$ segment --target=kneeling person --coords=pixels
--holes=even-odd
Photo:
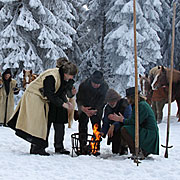
[[[159,153],[159,132],[156,120],[152,109],[149,104],[145,101],[143,97],[139,94],[139,101],[138,105],[139,111],[139,142],[140,150],[139,155],[141,155],[142,160],[150,154],[154,154],[158,155]],[[132,106],[132,114],[130,118],[126,118],[121,115],[122,114],[116,115],[112,115],[111,119],[117,122],[121,122],[125,125],[121,128],[121,136],[123,140],[127,143],[130,149],[130,153],[135,154],[135,87],[131,87],[126,90],[126,96],[128,101]]]
[[[111,141],[112,143],[112,152],[116,154],[118,153],[121,155],[126,153],[127,151],[127,149],[121,140],[121,128],[123,124],[124,123],[116,122],[115,122],[110,119],[110,115],[115,113],[118,114],[120,113],[124,115],[124,117],[129,118],[131,115],[131,107],[128,103],[126,99],[122,98],[121,97],[115,90],[111,89],[109,89],[106,95],[106,97],[105,99],[107,103],[107,105],[105,108],[105,110],[103,120],[103,125],[101,131],[102,138],[103,137],[105,137],[107,133],[108,135],[108,143],[109,145]]]

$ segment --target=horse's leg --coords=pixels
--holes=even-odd
[[[149,87],[149,89],[146,94],[148,95],[146,96],[147,100],[146,100],[149,105],[152,106],[152,98],[153,92]]]
[[[160,123],[162,122],[163,116],[163,109],[166,102],[166,100],[160,100],[162,101],[157,101],[157,122]]]
[[[156,107],[156,101],[152,101],[152,109],[155,115],[156,121],[157,119],[157,107],[156,109],[157,105]]]

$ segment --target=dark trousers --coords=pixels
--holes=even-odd
[[[134,154],[135,152],[135,143],[132,137],[128,132],[125,127],[122,127],[121,130],[121,140],[125,142],[125,144],[126,142],[130,150],[130,153]]]
[[[57,123],[53,123],[54,131],[54,147],[56,148],[60,148],[60,149],[64,148],[63,141],[64,141],[65,129],[65,125],[63,124]],[[48,139],[49,135],[52,122],[48,122],[47,138],[47,143],[48,141]]]
[[[64,139],[65,130],[65,126],[64,124],[54,123],[53,122],[54,132],[54,145],[55,149],[58,148],[63,149],[64,147],[63,143]],[[44,148],[48,147],[48,139],[49,135],[52,122],[48,122],[47,132],[47,136],[46,140],[47,142],[47,146],[43,148],[40,146],[33,144],[31,144],[31,149],[33,149],[35,151],[42,149],[46,149]]]
[[[132,137],[128,132],[126,129],[127,128],[122,127],[121,130],[121,136],[123,141],[127,143],[130,150],[130,152],[131,154],[135,154],[135,143]],[[146,157],[151,153],[145,151],[144,149],[140,148],[139,147],[139,151],[140,153],[141,151],[145,158]]]
[[[111,141],[112,143],[112,153],[116,154],[120,153],[118,154],[124,154],[125,152],[126,150],[127,152],[127,146],[126,142],[123,141],[121,137],[121,127],[116,130],[114,130],[113,135],[111,138],[109,136],[107,140],[107,145],[110,145]]]
[[[121,149],[121,137],[120,139],[121,135],[121,130],[119,127],[119,129],[113,132],[112,143],[112,153],[120,153]]]
[[[93,127],[97,122],[98,126],[98,130],[102,129],[101,128],[101,125],[102,111],[98,111],[97,115],[91,116],[90,118],[84,113],[82,112],[79,117],[79,128],[80,138],[79,136],[80,142],[80,146],[81,150],[86,146],[87,142],[88,126],[89,119],[90,119],[92,125],[92,129]]]

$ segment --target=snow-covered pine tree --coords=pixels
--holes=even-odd
[[[85,0],[84,2],[87,6],[87,10],[84,15],[86,18],[85,22],[83,22],[79,28],[80,31],[86,29],[87,29],[87,33],[79,39],[79,42],[84,44],[87,48],[87,50],[83,53],[82,58],[81,57],[82,62],[80,65],[81,72],[80,73],[80,78],[81,80],[87,77],[95,70],[100,70],[106,74],[106,72],[108,72],[105,68],[109,66],[106,66],[104,47],[104,38],[107,32],[107,24],[105,15],[110,1],[106,0]]]
[[[173,2],[176,2],[176,6],[175,25],[175,39],[174,58],[174,68],[180,70],[180,65],[179,61],[180,57],[180,29],[179,31],[180,23],[180,1],[166,0],[161,0],[162,6],[162,13],[160,17],[159,26],[160,24],[161,31],[159,34],[161,40],[160,42],[162,58],[161,64],[167,67],[170,67],[171,61],[171,57],[172,31],[172,27],[173,9]]]
[[[149,72],[149,70],[160,62],[162,57],[161,54],[160,43],[160,39],[158,35],[158,32],[161,32],[161,30],[159,26],[160,16],[162,14],[162,10],[161,3],[159,0],[139,0],[139,3],[143,12],[143,16],[141,16],[137,25],[137,30],[144,38],[145,36],[145,40],[142,44],[142,45],[139,50],[139,55],[143,61],[142,63],[147,72]]]
[[[75,18],[75,20],[73,19],[69,20],[69,24],[76,30],[76,34],[74,34],[71,36],[73,41],[72,46],[65,51],[70,60],[76,64],[77,66],[81,64],[81,58],[82,54],[86,49],[86,47],[84,43],[79,43],[79,41],[78,40],[84,35],[87,30],[87,28],[79,30],[79,26],[85,21],[85,17],[83,15],[86,10],[87,9],[83,6],[84,4],[83,0],[69,0],[66,2]]]
[[[112,58],[114,71],[116,72],[116,89],[122,93],[120,94],[124,94],[126,87],[134,86],[135,82],[134,61],[134,39],[133,4],[133,0],[115,0],[114,4],[110,10],[108,11],[107,16],[108,20],[112,22],[114,26],[106,37],[106,43],[105,48],[106,50]],[[151,19],[150,20],[150,15],[145,18],[144,12],[145,8],[145,3],[144,5],[144,10],[140,0],[138,1],[136,3],[136,17],[137,23],[136,28],[137,44],[138,66],[138,73],[141,74],[145,72],[145,67],[151,63],[155,63],[161,58],[160,51],[160,47],[158,43],[159,39],[155,30],[160,30],[155,25]],[[147,0],[142,2],[149,4]],[[152,11],[148,13],[157,13]],[[150,10],[153,10],[152,6]],[[110,58],[107,56],[108,60]],[[154,28],[152,28],[152,24]]]
[[[106,42],[105,48],[109,55],[107,57],[109,60],[111,56],[112,58],[112,62],[113,68],[116,73],[116,75],[115,88],[122,94],[124,94],[126,88],[134,85],[134,43],[133,22],[133,1],[121,0],[115,0],[114,4],[110,10],[108,11],[107,16],[108,20],[112,22],[114,25],[114,27],[105,38]],[[137,44],[141,43],[145,40],[144,39],[138,32],[137,35]],[[142,63],[142,59],[138,58],[138,66],[141,71],[138,72],[144,72],[144,69],[141,64]],[[142,16],[142,12],[140,7],[138,3],[137,4],[137,17]]]
[[[23,1],[16,1],[10,0],[6,1],[4,0],[3,5],[0,11],[0,20],[3,25],[1,29],[0,36],[0,45],[1,43],[0,49],[1,53],[5,56],[1,60],[1,64],[3,69],[5,69],[9,67],[13,69],[32,68],[34,71],[36,67],[38,71],[39,70],[42,69],[42,62],[35,49],[35,47],[29,32],[35,31],[33,32],[39,31],[40,27],[39,25],[33,17],[33,15],[29,9],[29,4],[28,4]]]
[[[48,1],[44,1],[43,3],[47,8],[51,10],[57,21],[54,25],[53,23],[53,28],[54,30],[58,35],[59,36],[55,44],[58,48],[57,50],[59,58],[60,57],[67,57],[67,56],[66,52],[68,48],[72,47],[73,40],[72,39],[72,35],[76,34],[76,33],[75,29],[71,26],[69,22],[74,21],[75,21],[75,17],[72,13],[71,9],[68,4],[67,1],[68,0],[52,0]],[[51,53],[51,52],[47,55],[52,58]]]
[[[17,69],[20,71],[24,68],[32,70],[37,73],[41,72],[45,69],[55,66],[55,62],[57,58],[61,56],[65,56],[64,50],[72,45],[72,40],[70,37],[70,35],[75,33],[75,31],[67,22],[67,20],[70,16],[74,18],[68,11],[68,9],[61,0],[56,5],[53,0],[48,1],[51,5],[61,9],[61,11],[56,11],[55,16],[48,7],[46,0],[1,0],[0,19],[1,24],[0,41],[0,57],[2,57],[0,60],[3,69],[10,67],[13,69]],[[59,14],[61,14],[61,19],[59,15]]]
[[[175,44],[174,59],[174,65],[175,69],[180,70],[180,1],[178,1],[180,0],[176,1],[176,14],[175,18],[176,16],[176,20],[175,23],[176,21],[175,30]]]
[[[168,0],[161,0],[162,6],[162,13],[160,17],[159,26],[161,28],[161,32],[158,32],[158,34],[160,38],[160,43],[162,59],[160,63],[159,61],[159,65],[163,65],[167,67],[168,66],[170,65],[171,51],[171,44],[172,24],[172,13],[171,2]]]

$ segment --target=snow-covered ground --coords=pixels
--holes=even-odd
[[[53,128],[51,129],[50,140],[49,138],[50,145],[47,151],[52,155],[47,157],[36,155],[29,155],[30,144],[16,136],[13,130],[4,127],[0,127],[0,180],[46,180],[44,179],[53,180],[82,180],[80,179],[89,180],[97,179],[110,180],[161,180],[180,180],[180,124],[175,116],[177,110],[176,103],[173,103],[172,106],[169,145],[173,145],[173,148],[169,149],[169,158],[164,158],[165,148],[160,147],[160,156],[150,155],[148,159],[141,161],[138,167],[132,160],[128,159],[129,155],[119,156],[118,155],[114,156],[111,153],[111,147],[106,145],[106,139],[101,142],[101,157],[89,156],[83,156],[73,157],[65,155],[60,155],[54,154],[53,141]],[[166,134],[167,106],[165,106],[163,123],[159,124],[160,136],[160,144],[165,144],[166,140]],[[70,135],[77,132],[77,122],[74,122],[72,128],[66,128],[65,143],[65,147],[71,151],[71,139]],[[91,133],[92,129],[88,132]]]

